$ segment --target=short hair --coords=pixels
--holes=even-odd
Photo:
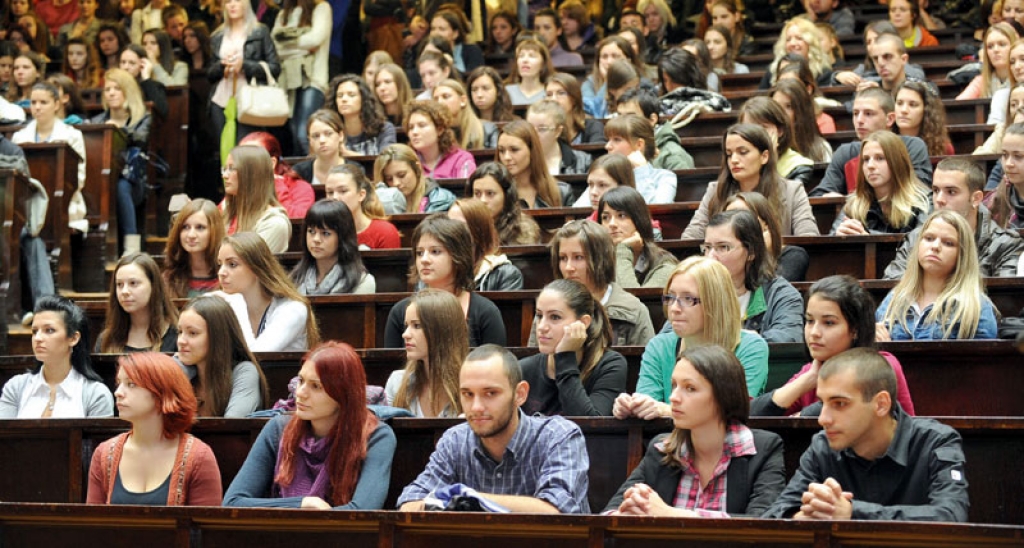
[[[449,219],[445,213],[436,213],[429,216],[417,225],[413,232],[411,243],[414,251],[423,236],[429,235],[438,241],[448,252],[452,259],[453,281],[456,290],[472,291],[474,286],[474,271],[473,240],[466,224],[455,220]],[[418,280],[418,275],[416,267],[416,253],[412,255],[410,270],[411,279]]]
[[[174,359],[164,354],[153,352],[127,353],[118,359],[118,368],[138,386],[149,391],[157,403],[157,409],[162,418],[163,438],[172,439],[188,431],[195,420],[198,403],[192,387],[184,372]]]
[[[544,8],[534,13],[534,22],[537,17],[548,17],[552,18],[555,26],[558,29],[562,28],[561,18],[557,12],[552,8]]]
[[[580,27],[584,28],[591,23],[590,15],[586,7],[581,0],[567,0],[562,3],[559,9],[560,14],[565,15],[565,16],[578,22]]]
[[[615,280],[615,247],[607,230],[597,223],[583,219],[577,219],[567,223],[556,232],[550,243],[551,253],[551,262],[554,279],[561,279],[562,275],[559,266],[559,255],[561,242],[566,239],[571,238],[579,239],[581,247],[586,254],[589,278],[596,288],[605,288]]]
[[[166,27],[169,20],[174,17],[179,16],[183,16],[188,22],[188,16],[186,10],[181,5],[171,2],[170,2],[161,10],[161,20],[164,27]]]
[[[527,117],[531,114],[540,115],[549,115],[556,126],[565,126],[567,122],[567,113],[557,101],[549,99],[543,99],[530,105],[527,110]],[[560,137],[564,135],[564,131],[559,135]]]
[[[973,161],[962,157],[947,157],[940,161],[935,167],[935,171],[947,171],[960,173],[964,175],[969,194],[979,191],[983,191],[986,184],[986,176],[983,170]]]
[[[875,46],[884,43],[890,43],[897,46],[897,53],[901,55],[907,53],[906,45],[902,38],[895,34],[883,33],[877,36],[874,43]]]
[[[620,105],[635,101],[643,114],[644,118],[649,119],[652,114],[660,114],[660,102],[657,96],[649,90],[641,87],[636,87],[626,91],[622,94],[617,102]]]
[[[858,280],[848,275],[836,275],[823,278],[813,284],[807,292],[807,303],[811,298],[816,297],[826,300],[835,304],[846,321],[854,335],[850,348],[861,347],[873,347],[875,342],[875,303],[873,298],[867,290],[863,288]]]
[[[880,108],[887,114],[895,112],[895,102],[892,95],[879,87],[868,87],[856,93],[854,101],[862,99],[873,99],[877,101]]]
[[[896,402],[897,392],[897,381],[893,367],[875,350],[871,348],[860,347],[847,350],[830,358],[822,365],[818,374],[819,380],[826,380],[836,374],[851,370],[854,372],[855,388],[860,391],[863,401],[870,401],[874,396],[883,391],[887,391],[893,402]]]
[[[620,24],[620,30],[621,28],[621,22],[624,17],[629,16],[634,16],[639,17],[644,25],[646,26],[646,16],[642,13],[634,9],[624,9],[620,14],[619,18]]]
[[[503,370],[509,382],[509,386],[514,389],[523,379],[522,372],[518,360],[513,353],[506,348],[492,343],[487,343],[472,349],[466,357],[464,362],[474,362],[485,361],[497,355],[501,357],[502,361]]]

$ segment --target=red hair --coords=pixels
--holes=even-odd
[[[279,141],[269,132],[254,132],[247,135],[239,141],[239,145],[258,145],[267,151],[271,158],[275,160],[274,174],[295,179],[302,179],[282,158],[282,150]]]
[[[347,504],[352,499],[367,452],[367,440],[378,424],[378,418],[366,407],[366,379],[364,367],[358,355],[350,345],[334,341],[328,341],[311,350],[302,361],[312,361],[325,391],[339,406],[338,417],[327,436],[331,440],[327,461],[330,486],[328,501],[333,507]],[[301,440],[312,433],[310,422],[294,416],[283,432],[279,455],[279,470],[275,482],[280,485],[289,485],[294,477],[296,450]],[[364,428],[353,427],[361,424]]]
[[[172,439],[188,431],[195,420],[198,405],[197,400],[190,382],[181,368],[172,358],[164,354],[152,352],[126,354],[118,359],[118,368],[137,385],[151,392],[158,403],[158,408],[163,420],[163,434],[165,438]]]

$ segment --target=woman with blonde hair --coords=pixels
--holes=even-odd
[[[831,82],[832,74],[832,67],[828,60],[827,53],[822,49],[819,31],[811,21],[801,18],[793,18],[786,23],[778,39],[773,48],[774,59],[761,82],[760,89],[767,89],[777,80],[780,69],[779,64],[787,54],[796,54],[806,59],[813,75],[819,85],[827,85]]]
[[[984,55],[982,55],[982,70],[955,99],[959,100],[985,98],[990,98],[997,90],[1009,87],[1013,82],[1010,69],[1010,59],[1011,45],[1020,38],[1010,23],[1000,22],[988,28],[984,36]]]
[[[953,211],[940,210],[929,216],[922,226],[921,235],[910,254],[917,260],[911,262],[904,275],[879,306],[876,312],[877,339],[881,341],[964,339],[991,339],[997,337],[997,323],[993,305],[985,293],[984,283],[980,273],[974,233],[963,216]]]
[[[260,147],[242,145],[232,149],[222,170],[225,195],[224,201],[220,204],[228,235],[245,232],[254,232],[266,241],[272,253],[282,253],[286,251],[291,237],[291,223],[284,208],[276,198],[273,165],[268,152]]]
[[[523,289],[523,274],[500,250],[500,242],[490,210],[484,202],[471,197],[458,199],[448,211],[448,217],[466,224],[473,241],[474,269],[474,289],[478,291],[515,291]]]
[[[551,61],[550,53],[545,45],[537,39],[527,38],[519,42],[516,47],[516,55],[506,82],[506,89],[513,105],[528,105],[544,98],[546,82],[555,71]]]
[[[396,144],[388,147],[376,159],[374,165],[374,179],[398,190],[405,196],[407,213],[430,213],[448,210],[456,196],[448,190],[438,185],[432,178],[425,176],[417,152],[405,144]]]
[[[518,196],[527,208],[560,207],[564,204],[572,204],[572,189],[567,183],[556,181],[548,169],[539,137],[533,125],[525,121],[519,120],[506,124],[501,130],[494,160],[506,166],[515,181]]]
[[[469,351],[467,327],[458,300],[451,293],[437,289],[423,289],[411,297],[405,312],[403,337],[407,359],[405,368],[393,372],[389,377],[385,389],[388,405],[409,410],[415,417],[438,418],[455,418],[463,412],[459,394],[459,370]]]
[[[405,108],[413,99],[412,89],[404,70],[395,63],[384,63],[379,66],[374,81],[374,93],[384,108],[385,113],[389,121],[396,127],[402,124],[406,114]]]
[[[433,92],[433,99],[447,108],[453,122],[452,127],[462,149],[468,150],[481,149],[492,149],[496,146],[498,131],[497,126],[492,122],[479,119],[470,104],[470,100],[463,85],[454,79],[446,79],[436,85]]]
[[[874,132],[863,140],[860,157],[856,188],[835,220],[831,233],[838,235],[848,235],[890,233],[908,233],[921,226],[931,209],[928,190],[917,177],[905,145],[899,136],[886,130]]]
[[[96,350],[103,353],[116,353],[150,351],[171,352],[176,350],[178,311],[172,302],[156,262],[146,253],[130,253],[122,257],[115,267],[109,290],[108,307],[104,328],[97,341]]]
[[[647,50],[647,63],[655,64],[662,51],[667,50],[671,46],[682,42],[683,38],[681,29],[677,28],[677,20],[665,0],[640,0],[637,4],[636,10],[644,15],[646,22]]]
[[[221,212],[213,202],[200,198],[188,202],[177,214],[170,230],[164,252],[163,278],[173,298],[190,298],[217,289],[217,255],[221,241],[225,235],[225,228]]]

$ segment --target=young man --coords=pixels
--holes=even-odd
[[[478,347],[469,354],[460,372],[460,398],[467,421],[448,430],[439,441],[425,470],[403,491],[398,500],[399,509],[405,511],[423,511],[425,499],[449,491],[454,484],[461,484],[476,491],[470,495],[484,499],[484,504],[495,504],[513,512],[548,513],[590,513],[587,497],[589,460],[584,438],[578,426],[562,417],[534,417],[523,414],[518,407],[527,400],[529,388],[522,375],[517,359],[504,348],[490,344]]]
[[[639,87],[627,91],[620,97],[617,103],[617,112],[619,116],[630,114],[636,114],[647,120],[655,130],[655,138],[658,155],[650,162],[655,168],[671,170],[693,169],[695,164],[691,155],[685,151],[678,136],[670,124],[659,124],[660,103],[654,93]]]
[[[905,45],[902,39],[892,34],[881,34],[869,48],[869,54],[877,72],[878,78],[866,79],[859,84],[858,91],[873,86],[878,86],[891,94],[895,94],[897,87],[907,79],[906,69],[909,59]]]
[[[1016,230],[1004,230],[994,222],[988,209],[983,205],[985,178],[982,169],[968,159],[954,157],[944,159],[937,165],[933,174],[932,193],[934,209],[955,211],[965,217],[974,232],[979,256],[980,269],[983,277],[1017,276],[1017,262],[1024,249],[1024,241]],[[905,238],[894,259],[887,267],[884,274],[884,279],[898,279],[905,273],[908,258],[920,234],[920,227]]]
[[[803,2],[806,12],[805,17],[813,22],[823,21],[831,25],[837,34],[841,36],[854,34],[855,26],[855,19],[852,11],[848,8],[839,8],[839,0],[804,0]]]
[[[890,129],[895,121],[895,104],[891,94],[877,87],[869,87],[858,92],[853,102],[853,119],[857,137],[856,141],[842,145],[836,150],[820,184],[809,192],[808,196],[845,196],[855,188],[862,140],[875,131]],[[919,180],[930,187],[932,180],[932,167],[925,143],[919,137],[900,136],[906,146],[916,174]]]
[[[582,56],[578,53],[568,52],[561,47],[560,38],[562,34],[561,20],[557,13],[551,8],[546,8],[539,11],[534,18],[534,30],[540,39],[548,48],[553,66],[556,68],[568,66],[579,66],[584,64]]]
[[[826,520],[860,519],[967,522],[969,504],[961,438],[955,430],[934,420],[911,417],[904,412],[894,398],[897,388],[894,370],[873,348],[855,348],[827,360],[819,372],[817,395],[824,404],[818,421],[825,430],[816,434],[801,458],[799,467],[784,491],[763,517]]]

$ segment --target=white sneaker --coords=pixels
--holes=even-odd
[[[25,327],[30,327],[33,321],[34,317],[34,312],[30,311],[24,314],[21,320],[21,324]]]

